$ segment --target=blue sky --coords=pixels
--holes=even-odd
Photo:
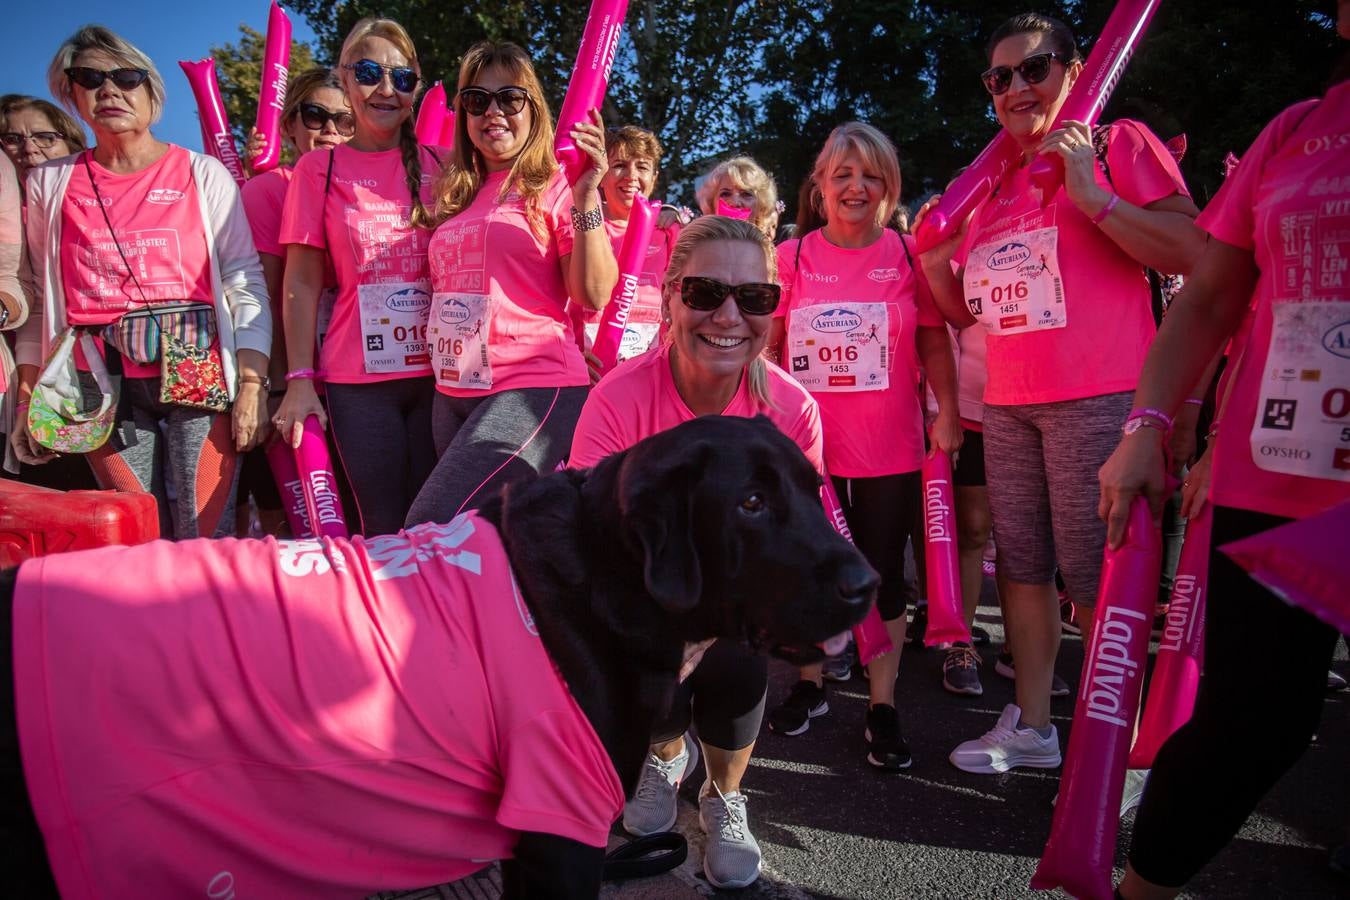
[[[46,70],[59,45],[82,24],[95,23],[107,26],[135,44],[154,60],[166,83],[167,97],[163,118],[154,130],[159,138],[197,150],[202,150],[194,100],[186,78],[178,65],[178,60],[199,60],[209,55],[210,46],[238,42],[240,22],[265,33],[269,0],[198,2],[191,0],[124,0],[96,3],[85,0],[68,0],[48,6],[41,0],[16,3],[5,17],[10,49],[0,79],[0,93],[25,93],[51,100],[46,84]],[[314,44],[313,32],[299,15],[290,11],[294,39]]]

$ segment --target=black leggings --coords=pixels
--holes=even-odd
[[[1338,632],[1307,613],[1283,602],[1253,580],[1227,556],[1212,549],[1209,570],[1209,603],[1206,608],[1204,663],[1193,716],[1159,751],[1138,813],[1129,858],[1136,872],[1151,883],[1170,887],[1182,887],[1233,838],[1264,795],[1303,754],[1318,726]],[[1214,510],[1212,548],[1282,525],[1288,519],[1217,506]]]
[[[696,726],[700,740],[716,748],[731,751],[742,749],[756,741],[762,722],[768,678],[767,657],[751,653],[746,645],[738,641],[718,640],[708,650],[692,674],[677,688],[669,715],[653,728],[652,743],[664,743],[684,734],[692,721]]]
[[[904,616],[907,603],[915,588],[904,576],[905,549],[920,518],[921,479],[919,471],[871,478],[833,478],[834,487],[856,546],[881,577],[876,606],[883,621],[894,621]],[[923,554],[922,544],[916,544],[915,555]]]

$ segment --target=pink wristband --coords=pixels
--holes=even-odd
[[[16,414],[22,415],[23,413],[27,411],[30,405],[30,401],[21,401],[16,404]]]
[[[1112,196],[1103,208],[1095,215],[1091,219],[1092,224],[1099,225],[1113,210],[1120,201],[1119,194],[1112,194]]]
[[[1205,402],[1203,398],[1186,398],[1183,403],[1189,405],[1203,406]]]
[[[1134,408],[1129,414],[1128,419],[1133,419],[1142,417],[1146,417],[1155,419],[1164,425],[1167,432],[1172,430],[1174,422],[1172,416],[1159,409],[1153,408]]]
[[[319,374],[314,368],[303,368],[287,372],[285,377],[287,382],[294,380],[318,380]]]

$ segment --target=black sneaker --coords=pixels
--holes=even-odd
[[[972,625],[970,630],[972,638],[972,644],[975,646],[988,646],[991,642],[991,637],[988,631],[982,627],[977,625]]]
[[[887,704],[875,704],[868,710],[864,737],[868,745],[867,762],[882,771],[895,772],[911,767],[912,762],[911,752],[901,733],[898,715],[894,707]]]
[[[906,631],[905,644],[913,644],[922,649],[927,626],[928,614],[927,603],[915,606],[911,620]]]
[[[808,730],[812,718],[823,715],[829,711],[824,688],[806,680],[801,680],[794,685],[785,701],[769,713],[768,722],[770,729],[775,733],[787,736],[797,736]]]

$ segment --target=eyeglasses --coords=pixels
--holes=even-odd
[[[1055,52],[1045,52],[1028,56],[1015,66],[996,66],[982,73],[980,77],[988,92],[995,96],[1003,94],[1010,88],[1014,71],[1019,74],[1027,84],[1037,84],[1043,82],[1049,75],[1051,62],[1055,60],[1065,61],[1063,56]]]
[[[733,286],[712,278],[697,276],[687,276],[681,279],[681,299],[685,306],[698,311],[711,312],[721,307],[729,295],[734,296],[736,304],[743,314],[758,316],[771,314],[779,304],[781,289],[779,285],[766,283],[746,283]]]
[[[354,117],[348,112],[332,112],[321,106],[309,103],[302,103],[299,108],[299,117],[305,128],[318,132],[322,132],[328,122],[332,122],[337,133],[342,136],[349,137],[353,135],[355,128]]]
[[[506,116],[512,116],[520,113],[530,98],[528,94],[523,88],[515,86],[506,86],[494,92],[478,87],[465,88],[459,91],[459,97],[466,112],[470,115],[478,117],[486,114],[494,99],[501,113]]]
[[[379,85],[385,72],[389,74],[392,85],[397,92],[408,94],[415,90],[420,80],[414,70],[407,66],[387,66],[368,59],[362,59],[354,63],[344,64],[343,68],[351,70],[358,84],[365,86]]]
[[[31,140],[39,149],[50,149],[56,142],[67,140],[63,134],[51,131],[42,131],[25,135],[17,132],[7,132],[0,134],[0,143],[7,147],[14,148],[21,148],[27,140]]]
[[[88,67],[77,66],[64,69],[69,79],[87,90],[96,90],[102,86],[106,80],[111,79],[115,86],[124,91],[130,91],[141,85],[150,76],[147,69],[124,67],[108,71],[100,70]]]

